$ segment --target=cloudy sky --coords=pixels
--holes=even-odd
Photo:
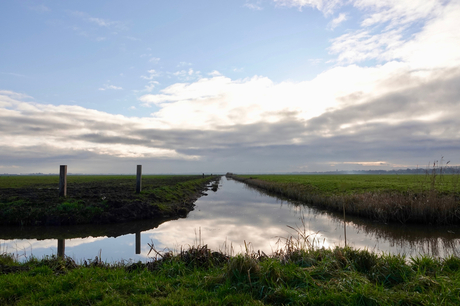
[[[144,164],[144,173],[331,171],[357,169],[395,169],[427,165],[443,156],[453,164],[460,164],[460,0],[267,0],[71,1],[42,1],[12,0],[0,2],[0,173],[58,172],[60,164],[67,164],[72,173],[134,173],[136,164]]]

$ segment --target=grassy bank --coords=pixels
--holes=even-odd
[[[460,224],[460,187],[458,175],[441,175],[432,172],[426,175],[289,175],[251,175],[233,176],[234,179],[247,183],[247,184],[284,197],[319,207],[341,212],[345,210],[347,214],[368,218],[386,223],[390,222],[405,223],[416,223],[445,225],[450,224]]]
[[[460,305],[460,258],[454,256],[441,260],[428,257],[408,258],[395,255],[377,255],[364,250],[355,250],[350,248],[316,249],[299,245],[298,240],[288,239],[285,248],[269,256],[252,252],[231,257],[219,252],[213,252],[205,246],[194,246],[178,254],[164,253],[157,260],[146,263],[120,263],[111,265],[95,260],[77,265],[71,258],[64,259],[49,257],[40,260],[32,259],[24,263],[16,262],[12,256],[6,254],[0,255],[0,305],[7,305],[186,305],[337,305]]]
[[[64,198],[58,196],[58,176],[24,176],[0,177],[0,225],[54,225],[96,223],[111,223],[163,217],[183,217],[192,209],[195,201],[206,189],[206,185],[219,177],[183,176],[173,176],[143,176],[142,182],[143,186],[141,194],[135,194],[135,176],[69,176],[67,190],[68,196]]]

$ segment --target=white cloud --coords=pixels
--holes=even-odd
[[[34,6],[29,6],[28,8],[35,11],[42,13],[51,11],[48,7],[42,4]]]
[[[121,90],[124,88],[108,84],[104,84],[104,86],[99,88],[98,90],[104,91],[107,90],[111,89],[116,90]]]
[[[213,76],[220,76],[222,75],[219,71],[215,70],[209,73],[208,74],[208,75]],[[233,71],[237,71],[235,68]]]
[[[4,154],[9,147],[15,150],[31,150],[36,152],[35,156],[42,154],[51,154],[67,152],[85,152],[103,155],[129,158],[134,157],[147,157],[181,159],[192,159],[196,156],[185,156],[171,149],[152,146],[148,141],[144,141],[137,136],[127,136],[130,130],[154,128],[163,128],[164,124],[160,120],[144,118],[130,118],[120,115],[114,115],[77,106],[62,105],[58,106],[27,102],[19,100],[23,95],[2,91],[0,95],[0,125],[9,122],[23,123],[8,131],[2,130],[0,134],[0,143]],[[94,141],[94,137],[104,139],[108,137],[114,139],[130,139],[128,144],[118,140],[108,142]],[[41,151],[41,147],[45,149],[50,152]]]
[[[125,36],[125,38],[133,41],[140,41],[142,40],[135,37],[129,36]]]
[[[151,80],[156,77],[160,76],[160,72],[157,71],[153,69],[151,69],[146,72],[148,72],[148,76],[142,75],[141,78],[147,80]]]
[[[357,66],[343,67],[337,67],[321,74],[315,80],[297,83],[291,82],[274,83],[268,78],[256,76],[252,78],[234,80],[218,74],[211,78],[202,78],[192,84],[178,83],[161,90],[159,94],[153,95],[144,95],[140,99],[146,106],[154,104],[163,108],[155,115],[160,118],[170,118],[174,114],[175,120],[179,126],[186,126],[212,129],[216,127],[212,122],[223,125],[248,124],[262,121],[275,122],[282,118],[283,112],[296,112],[299,119],[307,120],[323,113],[329,109],[334,109],[361,103],[360,99],[356,99],[351,102],[342,102],[340,98],[358,91],[369,96],[378,96],[390,88],[382,88],[379,83],[397,73],[404,71],[408,67],[395,62],[376,68],[361,68]],[[194,120],[188,120],[193,116]]]
[[[152,63],[157,64],[160,60],[160,58],[154,57],[153,57],[149,59],[149,62]]]
[[[254,10],[260,10],[264,9],[260,6],[261,2],[262,1],[258,1],[255,3],[248,3],[248,2],[243,5],[243,7],[244,7]]]
[[[410,64],[413,69],[431,69],[455,67],[460,67],[460,30],[460,3],[453,3],[444,7],[442,11],[438,12],[436,17],[428,21],[421,32],[414,35],[410,40],[403,44],[398,45],[388,53],[388,57],[401,60]]]
[[[193,63],[185,62],[181,62],[176,66],[178,67],[191,66],[192,64]]]
[[[310,59],[308,60],[311,65],[317,65],[321,63],[322,61],[323,63],[323,59],[319,58],[313,58],[315,59]]]
[[[114,24],[114,22],[108,21],[100,18],[88,17],[88,20],[91,22],[95,23],[100,26],[107,27],[108,27],[113,24]]]
[[[196,79],[201,77],[201,72],[199,71],[195,71],[191,68],[190,68],[187,70],[185,69],[171,73],[167,73],[178,78],[179,80],[186,81],[196,80]]]
[[[349,19],[346,13],[340,13],[338,17],[335,18],[329,23],[328,28],[331,30],[335,29],[339,24]]]
[[[150,92],[160,83],[156,81],[148,81],[150,82],[146,85],[144,90],[148,92]]]
[[[11,76],[19,77],[23,77],[28,78],[27,76],[22,74],[16,73],[10,73],[0,72],[0,74],[13,75]]]
[[[300,10],[304,7],[310,7],[318,9],[326,15],[332,14],[335,10],[337,8],[343,5],[345,1],[341,0],[273,0],[277,5],[281,6],[296,7]]]
[[[351,2],[355,7],[366,13],[360,29],[345,34],[334,39],[330,48],[330,52],[338,55],[337,62],[343,64],[355,63],[375,59],[379,61],[404,60],[408,62],[415,62],[415,59],[407,55],[415,52],[425,61],[448,61],[454,58],[460,45],[458,31],[458,18],[453,17],[459,15],[459,4],[454,1],[442,2],[434,0],[402,1],[387,0],[378,2],[365,0]],[[422,28],[418,33],[409,35],[415,23],[421,24]],[[443,43],[445,47],[440,50],[438,43]],[[445,56],[437,56],[438,52],[443,52]]]
[[[97,25],[101,27],[110,28],[114,28],[124,30],[126,29],[126,27],[122,22],[118,21],[113,21],[106,19],[95,17],[92,16],[87,13],[79,11],[72,11],[71,14],[80,18],[86,21]]]
[[[435,16],[443,7],[443,2],[436,0],[381,0],[377,1],[369,0],[356,0],[352,2],[355,7],[366,12],[371,12],[365,18],[361,26],[372,26],[374,25],[388,22],[390,28],[407,24],[409,24],[418,20],[428,18],[431,16]]]

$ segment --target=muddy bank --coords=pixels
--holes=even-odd
[[[110,179],[99,181],[69,184],[68,189],[68,198],[59,198],[56,186],[37,186],[18,188],[4,188],[0,190],[0,225],[51,225],[94,224],[115,223],[147,219],[174,219],[186,216],[194,207],[194,202],[208,190],[215,189],[220,178],[216,175],[203,178],[199,176],[165,176],[163,177],[143,178],[143,188],[140,194],[135,194],[135,185],[131,179]]]

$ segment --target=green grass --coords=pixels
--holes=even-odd
[[[210,177],[178,175],[145,175],[142,179],[142,192],[137,195],[135,191],[136,180],[135,176],[68,176],[67,197],[58,197],[58,177],[46,176],[22,176],[0,177],[0,225],[53,225],[95,223],[113,223],[133,220],[180,216],[185,216],[193,207],[193,203],[208,182],[216,180],[216,176]]]
[[[178,254],[165,253],[160,259],[146,263],[121,263],[109,265],[96,260],[79,266],[70,258],[62,259],[50,256],[40,260],[33,258],[21,264],[6,254],[0,255],[0,305],[200,305],[458,305],[460,301],[460,258],[452,256],[445,259],[427,257],[407,258],[399,255],[375,254],[368,251],[349,248],[321,249],[287,249],[276,252],[269,256],[252,253],[240,254],[233,257],[198,246],[194,246]]]
[[[318,193],[327,195],[350,194],[356,194],[368,192],[383,191],[395,191],[404,192],[408,190],[417,191],[430,189],[432,185],[432,180],[430,176],[424,175],[240,175],[240,177],[257,179],[282,184],[294,184],[313,193]],[[445,193],[460,192],[460,187],[458,175],[444,175],[434,183],[434,187],[438,192]]]
[[[59,181],[59,175],[45,175],[41,176],[27,175],[22,175],[18,176],[0,176],[0,189],[5,188],[12,188],[35,187],[39,188],[42,187],[58,187]],[[135,175],[67,175],[67,181],[69,185],[76,184],[89,183],[118,180],[119,181],[135,181],[136,177]],[[161,175],[143,175],[142,177],[146,180],[167,181],[171,179],[171,177],[179,177],[181,176]]]
[[[340,212],[345,210],[346,214],[363,217],[383,222],[438,224],[436,225],[460,224],[460,187],[458,174],[448,175],[442,175],[437,167],[425,175],[249,175],[233,176],[234,179],[244,182],[250,185],[289,199],[318,207]]]

